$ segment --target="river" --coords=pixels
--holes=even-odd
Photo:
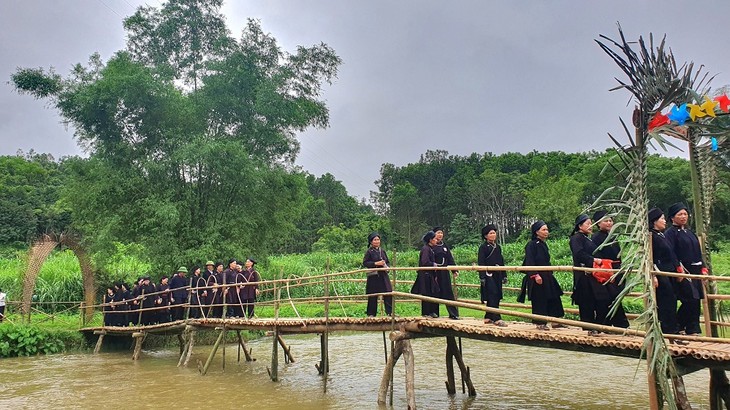
[[[131,361],[131,352],[80,353],[20,358],[0,359],[0,409],[57,408],[167,408],[190,409],[212,408],[291,409],[377,409],[377,393],[384,366],[382,333],[332,334],[329,341],[331,367],[327,385],[328,392],[323,394],[323,380],[313,365],[319,361],[319,339],[317,335],[284,336],[296,361],[286,365],[280,349],[279,383],[270,382],[267,372],[271,355],[271,337],[249,342],[255,362],[237,362],[235,346],[228,345],[226,367],[223,373],[220,351],[205,377],[198,373],[196,362],[205,362],[211,346],[195,346],[189,368],[177,368],[177,349],[143,350],[140,361]],[[477,395],[474,399],[462,393],[456,365],[457,394],[450,398],[445,391],[445,338],[412,340],[415,359],[416,404],[423,409],[645,409],[648,405],[644,364],[633,359],[463,339],[464,361],[470,368]],[[689,399],[695,409],[708,407],[707,387],[709,380],[708,370],[704,370],[684,377]],[[394,408],[405,408],[405,393],[404,368],[402,358],[396,366]]]

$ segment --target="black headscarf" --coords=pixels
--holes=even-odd
[[[573,231],[571,234],[571,236],[577,232],[579,231],[579,226],[585,222],[586,220],[590,219],[588,215],[586,214],[581,214],[576,218]]]
[[[683,210],[688,211],[688,207],[683,203],[681,202],[677,202],[669,207],[667,215],[671,220],[679,211]]]
[[[545,221],[539,220],[532,224],[531,228],[532,239],[537,239],[536,233],[541,227],[546,225]]]
[[[653,229],[653,223],[657,220],[664,214],[662,210],[658,207],[654,207],[648,212],[648,216],[649,230]]]
[[[603,210],[597,210],[593,215],[592,219],[595,224],[607,215],[607,211]]]
[[[428,244],[432,238],[433,239],[435,236],[435,232],[433,231],[428,231],[428,232],[424,234],[423,238],[422,238],[424,243]]]
[[[373,232],[368,235],[368,245],[371,245],[374,238],[379,237],[380,237],[379,233],[375,232]]]
[[[483,240],[486,240],[486,236],[489,232],[493,231],[497,232],[497,230],[496,226],[492,224],[487,224],[489,225],[484,226],[481,231],[482,236],[481,234]]]

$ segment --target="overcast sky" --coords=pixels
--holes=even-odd
[[[293,51],[297,45],[330,44],[343,60],[337,81],[324,92],[331,114],[329,129],[307,131],[299,136],[303,148],[296,162],[315,176],[328,172],[344,183],[350,194],[367,199],[384,161],[400,165],[416,162],[427,149],[442,149],[454,154],[519,152],[560,150],[570,152],[604,149],[611,145],[606,133],[623,136],[618,117],[630,118],[627,91],[608,92],[621,72],[594,41],[601,33],[617,39],[617,20],[630,40],[653,33],[657,39],[665,34],[678,62],[693,61],[717,76],[713,83],[716,88],[730,83],[730,53],[726,52],[730,29],[730,1],[510,1],[318,1],[228,0],[223,10],[232,33],[236,38],[248,17],[260,19],[264,30],[273,34],[285,50]],[[14,154],[19,150],[51,153],[55,156],[82,155],[71,130],[65,128],[56,112],[45,102],[15,93],[8,82],[16,67],[53,67],[64,76],[76,62],[85,62],[94,51],[106,59],[126,45],[121,21],[141,4],[160,6],[159,0],[0,0],[0,155]]]

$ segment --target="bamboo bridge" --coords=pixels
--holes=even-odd
[[[257,308],[268,306],[274,309],[273,317],[263,318],[209,317],[210,305],[182,305],[186,309],[200,309],[202,317],[144,326],[82,326],[81,331],[90,339],[98,335],[94,353],[99,353],[106,337],[132,337],[134,341],[133,359],[139,359],[144,341],[150,335],[176,335],[180,344],[179,366],[187,366],[195,345],[195,334],[202,331],[218,332],[218,337],[204,365],[198,364],[200,374],[205,375],[222,344],[223,370],[225,370],[225,349],[227,332],[236,332],[239,355],[243,350],[246,361],[255,360],[240,334],[241,330],[258,331],[272,337],[271,365],[268,369],[271,380],[278,381],[279,350],[283,351],[285,363],[294,362],[294,356],[283,337],[293,334],[320,334],[321,359],[314,365],[324,378],[325,393],[329,361],[328,335],[334,332],[382,332],[387,360],[378,392],[378,404],[386,404],[389,392],[392,406],[394,384],[393,369],[402,356],[405,363],[405,390],[409,408],[415,408],[414,359],[410,342],[422,338],[446,337],[446,388],[448,394],[456,394],[453,360],[457,361],[463,386],[467,386],[470,397],[477,394],[470,377],[471,370],[461,352],[461,338],[644,359],[646,355],[645,333],[641,330],[611,327],[561,318],[546,317],[524,312],[530,305],[502,302],[503,309],[488,308],[476,300],[457,298],[455,302],[397,291],[377,295],[393,297],[393,315],[376,317],[333,316],[330,304],[363,303],[366,295],[343,295],[336,292],[336,283],[362,283],[365,270],[344,272],[259,282],[269,295],[256,304]],[[708,294],[703,304],[705,336],[665,335],[665,342],[679,376],[674,382],[683,385],[681,376],[704,369],[715,371],[730,370],[730,339],[710,335],[717,334],[717,328],[730,325],[724,322],[710,320],[707,299],[724,300],[729,296]],[[399,306],[422,301],[435,302],[483,312],[496,313],[522,321],[509,321],[507,328],[484,324],[481,319],[465,318],[458,320],[397,315]],[[545,269],[545,267],[490,267],[461,266],[450,268],[463,273],[478,270],[504,270],[514,272]],[[324,317],[302,317],[295,306],[303,304],[316,304],[324,306]],[[390,268],[394,289],[408,287],[413,281],[397,280],[396,276],[403,271],[412,271],[417,268]],[[547,331],[538,329],[527,320],[542,320],[562,325]],[[296,288],[317,287],[321,296],[296,297]],[[292,307],[296,317],[280,317],[281,305]],[[209,290],[220,290],[242,285],[238,283],[207,286]],[[730,385],[718,386],[720,396],[730,398]],[[575,268],[568,266],[554,266],[553,271],[571,272]],[[86,313],[113,303],[82,307]],[[721,276],[707,276],[707,280],[730,280]],[[684,274],[653,272],[657,275],[680,276]],[[454,289],[478,286],[467,284],[457,284]],[[653,379],[649,374],[649,390],[652,395]],[[590,335],[585,330],[599,330],[599,335]],[[642,293],[633,293],[633,297],[643,297]],[[390,342],[390,350],[386,341],[386,333]],[[566,313],[576,313],[571,309],[566,309]],[[142,297],[155,297],[152,293]],[[223,312],[228,306],[224,301]]]

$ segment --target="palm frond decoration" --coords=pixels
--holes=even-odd
[[[602,35],[596,42],[614,61],[626,76],[626,80],[616,79],[620,85],[612,90],[625,89],[630,92],[636,105],[632,120],[635,130],[633,134],[622,120],[629,144],[622,144],[609,134],[616,147],[617,158],[623,167],[615,167],[624,181],[618,188],[619,195],[617,199],[599,198],[597,204],[612,210],[612,215],[624,217],[625,221],[615,223],[607,242],[618,241],[622,246],[622,265],[621,272],[625,286],[614,307],[630,292],[636,288],[643,289],[646,308],[637,320],[638,324],[646,333],[641,355],[646,358],[648,371],[653,375],[662,394],[671,409],[676,409],[677,392],[674,383],[679,377],[661,330],[652,275],[653,265],[647,216],[649,208],[647,192],[647,163],[650,146],[658,146],[664,149],[669,146],[675,146],[668,137],[682,137],[682,131],[667,127],[661,132],[648,132],[649,119],[677,101],[686,100],[694,86],[706,83],[707,75],[700,77],[701,69],[695,71],[693,64],[678,66],[671,51],[666,47],[665,37],[655,46],[652,34],[647,44],[641,36],[638,41],[638,52],[627,41],[619,25],[619,42]]]

